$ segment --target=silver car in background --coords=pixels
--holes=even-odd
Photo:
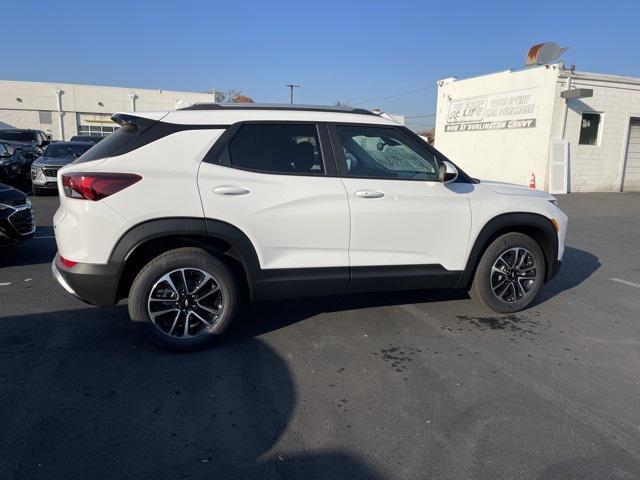
[[[33,193],[35,196],[43,194],[45,190],[56,191],[57,187],[57,173],[60,168],[74,161],[92,147],[95,144],[88,142],[56,142],[51,144],[44,150],[43,154],[34,161],[31,166],[31,176],[33,187]]]

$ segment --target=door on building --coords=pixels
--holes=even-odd
[[[640,191],[640,119],[631,119],[629,132],[624,174],[623,179],[622,191]]]

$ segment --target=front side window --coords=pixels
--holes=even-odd
[[[338,126],[336,129],[342,145],[346,163],[345,168],[347,177],[363,177],[389,179],[416,180],[438,180],[436,160],[432,154],[413,145],[403,134],[393,127],[347,126]]]
[[[224,155],[228,155],[228,161],[231,167],[267,173],[295,174],[306,175],[323,175],[324,169],[317,131],[315,125],[309,124],[244,124],[231,141]]]
[[[582,115],[579,142],[580,145],[597,145],[598,141],[599,128],[600,124],[600,114],[594,113],[583,113]]]

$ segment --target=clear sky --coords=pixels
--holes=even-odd
[[[450,76],[464,77],[522,66],[527,49],[536,42],[553,41],[570,48],[563,58],[579,70],[640,76],[639,0],[525,1],[348,1],[161,1],[23,1],[1,0],[0,79],[46,81],[195,91],[239,89],[259,102],[288,102],[287,82],[303,85],[296,92],[296,103],[333,104],[337,100],[356,105],[415,116],[408,125],[415,129],[432,126],[436,94],[435,81]]]

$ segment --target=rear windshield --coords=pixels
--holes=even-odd
[[[80,157],[73,163],[81,163],[122,155],[167,136],[183,130],[216,129],[229,127],[226,125],[185,125],[165,123],[161,121],[127,115],[121,115],[118,120],[122,120],[123,126],[102,140]]]
[[[5,130],[0,132],[0,139],[9,141],[28,142],[37,141],[36,137],[35,132],[15,131]]]
[[[97,143],[89,150],[73,163],[81,163],[124,154],[150,142],[145,138],[149,135],[145,135],[156,121],[144,119],[136,119],[137,124],[126,124]]]

